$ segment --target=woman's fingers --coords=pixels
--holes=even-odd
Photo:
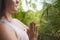
[[[31,31],[35,31],[36,27],[35,28],[36,24],[33,22],[31,22],[30,25],[30,29]]]
[[[33,22],[31,22],[30,25],[30,33],[31,35],[29,36],[36,38],[37,38],[37,27],[35,23]]]
[[[37,32],[37,27],[35,23],[33,22],[31,22],[30,25],[30,30],[32,33],[33,31],[35,35]]]
[[[30,23],[30,29],[32,32],[33,27],[32,23]]]

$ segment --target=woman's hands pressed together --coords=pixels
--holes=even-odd
[[[35,23],[33,22],[31,22],[29,28],[28,32],[29,38],[31,40],[37,40],[37,33],[38,35],[37,31],[37,27]]]

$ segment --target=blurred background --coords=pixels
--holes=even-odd
[[[29,26],[30,22],[32,22],[32,21],[36,23],[38,30],[38,40],[60,40],[60,0],[19,0],[18,8],[18,12],[17,13],[13,15],[13,17],[18,19],[22,22],[27,26]]]

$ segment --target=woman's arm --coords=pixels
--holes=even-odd
[[[0,40],[18,40],[15,33],[11,28],[6,25],[2,23],[0,23]]]

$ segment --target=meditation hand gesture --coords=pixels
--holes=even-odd
[[[29,32],[29,36],[30,40],[37,40],[37,28],[35,23],[33,22],[30,23]]]

